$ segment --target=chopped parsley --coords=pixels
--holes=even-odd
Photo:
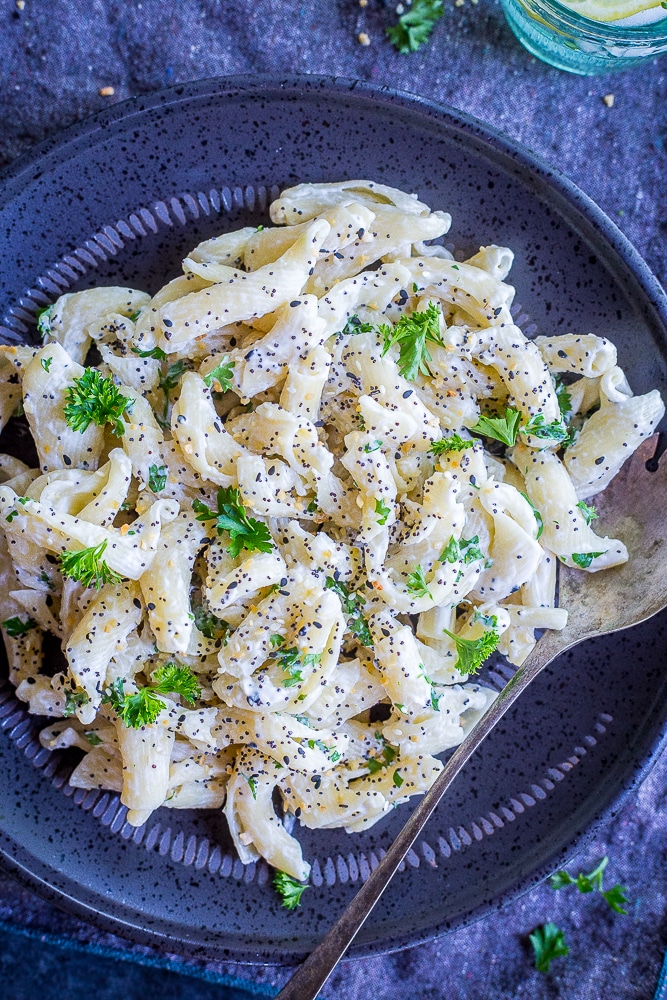
[[[551,375],[554,385],[554,389],[563,421],[567,419],[568,415],[572,413],[572,403],[571,396],[567,388],[559,377]]]
[[[83,733],[88,743],[93,747],[101,745],[104,741],[93,731]]]
[[[376,732],[376,737],[382,740],[383,744],[382,755],[382,759],[374,758],[369,758],[367,761],[368,772],[372,775],[387,767],[396,759],[398,752],[395,748],[389,745],[380,734]],[[404,707],[400,706],[402,711]]]
[[[340,332],[340,335],[348,336],[353,335],[372,332],[375,328],[372,324],[362,322],[356,314],[348,318],[344,327]]]
[[[442,346],[439,323],[441,315],[440,307],[431,302],[424,312],[414,312],[409,316],[403,315],[393,329],[388,325],[381,325],[378,329],[384,341],[382,354],[385,355],[393,345],[398,344],[399,350],[398,368],[401,375],[408,381],[415,381],[419,374],[431,375],[428,363],[432,360],[426,343],[430,342]]]
[[[521,416],[521,412],[507,406],[505,416],[494,418],[481,415],[475,425],[469,430],[480,435],[498,440],[508,446],[513,447],[516,441]]]
[[[2,626],[10,637],[17,638],[24,635],[37,626],[37,622],[32,617],[28,617],[27,622],[18,616],[14,616],[2,622]]]
[[[112,379],[103,376],[97,369],[87,368],[81,376],[73,379],[73,384],[65,390],[66,404],[63,409],[65,419],[71,428],[82,433],[93,423],[98,426],[111,425],[112,433],[117,436],[122,436],[124,432],[122,417],[125,412],[130,410],[134,401],[122,395]]]
[[[377,520],[378,525],[385,526],[387,522],[388,518],[391,513],[391,508],[381,500],[376,500],[375,507],[375,513],[378,515]]]
[[[583,569],[589,568],[593,560],[594,559],[605,554],[605,552],[599,552],[577,553],[571,553],[571,560],[577,566]]]
[[[81,707],[89,703],[90,699],[88,693],[83,690],[74,691],[70,690],[65,690],[65,706],[63,712],[64,717],[69,717],[75,714],[77,708]]]
[[[598,518],[596,507],[587,505],[583,500],[576,504],[577,508],[581,511],[586,521],[586,525],[590,525],[593,520]]]
[[[53,356],[48,358],[41,358],[40,362],[43,369],[48,375],[49,370],[53,360]]]
[[[152,686],[155,691],[162,694],[178,694],[192,707],[201,695],[201,688],[196,675],[186,665],[179,665],[171,661],[156,670],[152,676]]]
[[[361,611],[366,602],[362,594],[351,590],[343,583],[334,579],[333,577],[326,576],[325,588],[333,591],[340,599],[343,612],[347,617],[347,630],[356,637],[361,644],[369,648],[373,646],[372,636],[367,622]]]
[[[414,571],[409,574],[406,586],[408,593],[419,598],[427,596],[433,598],[428,588],[421,565],[417,565]]]
[[[522,433],[529,434],[541,440],[551,441],[555,441],[565,447],[572,441],[571,432],[562,420],[558,420],[546,423],[542,412],[532,416],[522,429]]]
[[[138,348],[134,347],[130,350],[141,358],[152,358],[161,361],[166,361],[167,357],[166,352],[157,346],[151,349],[142,351]]]
[[[461,561],[467,565],[477,560],[484,560],[484,555],[479,547],[479,537],[476,535],[469,539],[462,538],[458,541],[452,536],[440,555],[438,561],[443,562],[454,563]]]
[[[93,587],[97,589],[106,584],[120,582],[121,576],[109,567],[102,557],[107,547],[107,541],[105,540],[96,547],[90,547],[77,551],[64,550],[61,554],[61,571],[63,576],[79,581],[85,587]]]
[[[255,775],[250,776],[244,776],[247,782],[251,792],[254,800],[258,799],[257,798],[257,779]]]
[[[136,323],[139,318],[141,314],[141,308],[137,310],[130,314],[128,318],[131,322]]]
[[[537,530],[536,539],[539,539],[543,531],[544,525],[542,516],[539,510],[538,510],[525,492],[520,491],[521,495],[529,504],[533,512],[537,525]]]
[[[628,901],[625,895],[626,888],[618,884],[607,890],[603,891],[603,878],[609,859],[605,856],[589,874],[580,872],[576,877],[571,876],[566,870],[559,870],[550,877],[550,887],[557,891],[573,884],[583,894],[599,892],[613,911],[622,914],[628,913],[625,907]]]
[[[219,364],[203,377],[205,384],[214,391],[221,393],[226,392],[234,388],[233,377],[233,370],[235,362],[230,360],[226,354]]]
[[[276,871],[273,880],[273,885],[281,900],[282,906],[290,910],[294,910],[300,905],[303,892],[308,888],[308,884],[297,880],[283,871]]]
[[[405,54],[417,51],[423,45],[428,41],[436,23],[444,14],[443,0],[412,0],[412,4],[407,9],[399,18],[397,24],[386,29],[386,33],[390,41],[399,52]]]
[[[383,446],[383,442],[377,439],[372,442],[365,444],[363,449],[365,453],[371,453],[378,450]]]
[[[167,706],[150,687],[144,687],[131,694],[125,694],[123,678],[117,678],[111,686],[105,690],[102,696],[102,703],[111,705],[125,726],[129,728],[141,728],[145,726],[154,724],[160,713]]]
[[[533,948],[535,957],[535,968],[542,973],[548,973],[553,958],[569,955],[569,948],[565,942],[564,933],[553,922],[548,922],[536,928],[528,937]]]
[[[466,639],[456,635],[446,629],[442,630],[454,641],[458,656],[455,668],[461,673],[467,675],[474,674],[495,650],[501,637],[495,630],[485,631],[483,635],[475,639]]]
[[[165,488],[167,480],[167,471],[166,466],[153,464],[149,468],[149,487],[153,493],[157,494]]]
[[[455,433],[447,437],[433,442],[429,448],[429,452],[435,456],[455,451],[461,451],[467,448],[474,446],[474,441],[462,438],[459,434]]]
[[[404,782],[404,778],[400,774],[398,769],[393,772],[393,783],[396,787],[400,788]]]
[[[51,332],[51,319],[54,308],[54,304],[49,305],[49,306],[39,309],[36,314],[36,325],[38,333],[43,341]]]
[[[231,487],[220,489],[217,494],[217,512],[212,511],[208,506],[197,498],[193,499],[193,508],[197,515],[197,520],[204,522],[214,520],[218,535],[228,532],[231,540],[226,550],[234,557],[238,556],[242,549],[269,553],[275,548],[268,528],[266,524],[252,517],[248,517],[238,489]]]
[[[228,622],[218,617],[213,613],[205,610],[202,605],[198,605],[193,608],[193,613],[197,629],[206,637],[211,639],[216,638],[218,633],[224,633],[228,631],[230,626]]]
[[[321,654],[308,653],[304,655],[296,646],[285,648],[283,637],[275,635],[270,638],[271,645],[277,648],[269,654],[270,658],[275,659],[278,665],[287,676],[282,685],[287,688],[303,682],[302,669],[317,665],[321,660]],[[281,642],[277,643],[279,638]]]

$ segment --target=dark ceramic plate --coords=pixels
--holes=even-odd
[[[367,176],[416,192],[433,207],[451,210],[454,221],[449,239],[463,252],[488,241],[511,246],[517,254],[512,277],[524,310],[542,332],[591,331],[613,338],[636,393],[667,383],[667,302],[648,269],[620,233],[581,192],[527,153],[470,119],[417,99],[350,82],[305,78],[199,82],[119,105],[45,143],[7,171],[0,197],[0,297],[4,340],[24,340],[34,326],[35,310],[65,290],[103,283],[126,283],[153,291],[176,272],[185,250],[216,232],[266,221],[271,188],[301,182]],[[663,616],[631,631],[588,643],[563,657],[542,675],[468,766],[359,935],[352,950],[358,957],[422,941],[480,915],[532,885],[575,849],[625,791],[639,781],[661,748],[667,711]],[[138,832],[129,827],[117,795],[74,791],[65,784],[71,760],[39,748],[35,725],[6,687],[0,694],[0,764],[5,777],[0,790],[0,843],[6,868],[32,889],[110,931],[188,953],[247,960],[290,961],[311,949],[406,820],[403,806],[366,834],[299,832],[307,856],[313,863],[313,885],[295,914],[280,909],[263,863],[244,869],[235,857],[219,814],[160,811]]]

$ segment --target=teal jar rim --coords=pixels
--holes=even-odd
[[[658,43],[663,42],[667,45],[667,10],[664,18],[649,24],[641,25],[630,25],[598,21],[584,16],[555,0],[518,0],[519,5],[529,12],[538,13],[554,27],[566,27],[580,35],[584,31],[589,38],[604,41],[610,41],[631,45],[644,42]]]

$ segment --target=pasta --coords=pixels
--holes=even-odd
[[[47,748],[76,747],[85,754],[70,778],[73,786],[119,790],[130,824],[142,825],[157,807],[222,809],[243,863],[261,858],[296,880],[308,879],[309,865],[285,815],[312,829],[365,830],[399,804],[429,788],[442,767],[437,755],[458,744],[495,697],[494,690],[472,677],[495,650],[519,666],[535,646],[536,630],[564,628],[568,609],[555,607],[557,562],[593,573],[627,560],[624,542],[597,534],[590,499],[602,490],[665,413],[658,392],[633,396],[609,341],[589,333],[527,339],[512,320],[511,249],[490,245],[461,262],[439,243],[452,219],[403,192],[368,180],[291,187],[270,207],[273,226],[224,234],[194,247],[178,276],[153,295],[126,288],[96,288],[63,296],[40,316],[41,347],[0,347],[0,422],[4,427],[21,401],[37,450],[37,468],[0,454],[0,608],[12,682],[30,711],[50,719],[40,738]],[[44,668],[42,641],[47,632],[62,640],[62,670]]]

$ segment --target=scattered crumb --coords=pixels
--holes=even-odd
[[[363,8],[364,8],[367,6],[368,0],[359,0],[359,6]]]
[[[371,41],[369,35],[365,32],[361,32],[358,36],[359,43],[363,46],[369,46]]]
[[[22,11],[25,7],[25,0],[16,0],[16,6],[19,11]]]
[[[608,108],[613,107],[615,98],[613,93],[603,96],[603,101]]]
[[[115,91],[114,87],[110,86],[106,86],[99,89],[99,95],[103,97],[109,97],[114,95]]]
[[[465,0],[455,0],[455,1],[454,5],[457,7],[462,7],[464,4]]]

